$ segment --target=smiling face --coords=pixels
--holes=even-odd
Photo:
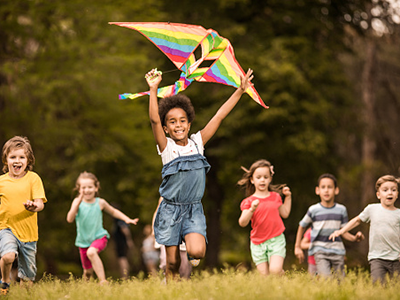
[[[378,199],[380,200],[382,206],[387,209],[395,209],[394,205],[396,200],[397,200],[399,191],[398,190],[398,185],[396,182],[388,181],[382,184],[379,188],[376,194]]]
[[[264,194],[269,192],[268,188],[272,180],[270,169],[269,167],[258,167],[254,172],[251,178],[250,179],[251,183],[255,186],[256,193],[262,193]]]
[[[21,178],[26,174],[26,170],[28,163],[28,158],[26,154],[25,149],[21,148],[17,148],[10,150],[10,151],[7,156],[7,164],[9,172],[9,176],[13,178]]]
[[[334,181],[330,178],[322,178],[319,183],[319,184],[316,188],[316,194],[320,196],[321,202],[322,202],[324,206],[329,206],[334,204],[334,200],[336,195],[338,195],[339,191],[339,187],[335,187],[335,185]]]
[[[173,108],[166,114],[165,121],[165,126],[163,126],[164,131],[179,145],[183,146],[187,145],[188,141],[188,136],[190,128],[191,123],[189,123],[188,118],[186,113],[183,109],[179,108]]]
[[[96,185],[94,180],[90,178],[80,178],[79,181],[79,193],[83,195],[83,197],[84,201],[89,202],[93,201],[98,191],[98,187]]]

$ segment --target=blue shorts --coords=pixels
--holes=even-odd
[[[154,226],[155,234],[157,243],[167,246],[177,246],[181,244],[187,234],[192,233],[202,234],[207,242],[206,233],[206,220],[204,214],[202,203],[185,204],[181,205],[177,204],[172,204],[163,199],[157,212]]]
[[[0,255],[2,256],[8,253],[15,253],[18,258],[18,277],[22,279],[29,280],[34,280],[36,275],[37,270],[36,266],[36,262],[37,242],[21,242],[12,232],[10,228],[0,230]]]
[[[258,245],[254,245],[251,241],[250,246],[252,258],[255,265],[258,265],[265,262],[269,262],[271,257],[275,255],[285,258],[286,254],[286,241],[283,233],[276,237],[270,239]]]

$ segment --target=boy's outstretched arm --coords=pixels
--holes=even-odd
[[[238,102],[243,94],[249,87],[253,85],[251,82],[254,76],[252,75],[253,71],[249,69],[245,77],[241,77],[241,85],[231,96],[220,108],[214,116],[208,123],[201,131],[202,140],[204,145],[208,142],[215,133],[223,120],[230,112],[235,106]]]
[[[304,260],[304,255],[303,251],[301,247],[301,242],[303,235],[305,231],[305,228],[299,225],[297,232],[295,246],[294,252],[295,256],[299,259],[299,263],[302,263]]]
[[[362,222],[360,218],[357,216],[356,216],[347,223],[344,227],[339,230],[337,230],[330,235],[329,238],[330,240],[334,240],[335,238],[341,236],[342,234],[344,238],[351,241],[356,241],[356,239],[353,239],[351,236],[355,237],[354,236],[350,234],[352,236],[346,235],[343,234],[345,234],[352,229],[358,226]],[[356,238],[362,240],[364,237],[361,232],[362,238],[359,233],[357,233]]]
[[[149,104],[149,116],[151,124],[154,137],[161,153],[164,150],[167,144],[167,140],[163,129],[158,110],[158,100],[157,95],[158,87],[162,79],[162,75],[153,69],[147,73],[145,77],[150,89]]]

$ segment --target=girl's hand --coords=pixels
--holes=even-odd
[[[259,199],[255,200],[251,203],[251,208],[249,209],[253,212],[255,211],[259,204],[259,200],[257,200]]]
[[[287,186],[282,189],[282,194],[286,197],[291,196],[291,192],[289,187]]]
[[[126,221],[124,221],[128,224],[132,224],[137,225],[137,224],[139,220],[139,218],[134,218],[136,219],[129,219]]]
[[[145,77],[150,89],[153,88],[158,88],[158,86],[160,83],[162,79],[162,75],[161,71],[157,71],[157,69],[152,69],[152,70],[148,72],[145,76]]]
[[[254,85],[251,82],[251,80],[255,77],[252,74],[253,72],[254,71],[249,68],[247,72],[245,77],[241,76],[240,75],[241,81],[240,89],[244,92],[250,87]]]

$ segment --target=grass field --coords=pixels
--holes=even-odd
[[[163,299],[167,300],[180,299],[195,300],[208,299],[244,299],[248,300],[261,299],[372,299],[400,299],[400,280],[391,280],[384,286],[377,284],[372,284],[368,273],[364,272],[350,271],[342,281],[334,280],[311,279],[305,272],[290,271],[281,277],[262,277],[255,272],[244,272],[227,269],[220,271],[195,273],[189,281],[171,282],[164,284],[162,278],[135,278],[125,281],[111,281],[108,286],[100,286],[96,281],[84,282],[71,276],[68,280],[61,280],[48,276],[38,281],[30,289],[22,288],[17,285],[12,285],[9,294],[3,299],[28,299],[32,300],[61,299],[85,300],[96,299],[128,299],[143,300]]]

